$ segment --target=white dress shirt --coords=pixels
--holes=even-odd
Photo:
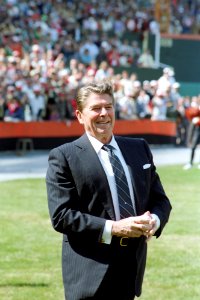
[[[108,153],[107,151],[102,149],[102,148],[104,144],[102,143],[98,140],[90,135],[86,132],[89,139],[94,149],[98,156],[106,174],[111,192],[116,219],[116,220],[120,220],[120,215],[118,199],[117,188],[116,186],[115,179],[113,171],[112,166],[109,159]],[[109,144],[113,146],[114,148],[115,155],[117,155],[121,162],[124,169],[128,184],[130,192],[131,199],[134,204],[134,195],[130,174],[128,168],[122,154],[118,145],[113,135],[111,142]],[[110,243],[112,237],[111,233],[113,221],[109,220],[107,220],[105,226],[102,237],[102,241],[105,243]],[[156,215],[155,218],[159,218]],[[135,207],[135,205],[132,206]]]

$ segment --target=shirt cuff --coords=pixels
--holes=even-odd
[[[156,219],[156,232],[160,226],[160,221],[159,217],[155,214],[151,214],[151,216],[155,221]]]
[[[105,226],[104,229],[102,236],[101,242],[106,244],[110,244],[111,243],[112,235],[112,229],[113,221],[109,220],[106,220]]]

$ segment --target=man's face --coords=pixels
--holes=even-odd
[[[113,127],[114,127],[115,118],[115,114],[111,96],[107,94],[103,94],[101,95],[92,93],[87,99],[84,105],[82,112],[78,110],[76,111],[76,115],[80,123],[84,125],[85,130],[91,135],[103,143],[107,143],[111,140]]]

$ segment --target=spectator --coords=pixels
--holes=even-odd
[[[107,15],[105,15],[105,17],[101,19],[101,21],[100,22],[102,31],[107,33],[112,31],[113,29],[113,18],[111,16]]]
[[[142,87],[146,94],[149,95],[150,100],[150,104],[152,99],[152,98],[155,93],[156,92],[152,90],[152,88],[151,84],[149,80],[144,80],[142,84]]]
[[[24,111],[22,106],[19,100],[14,95],[10,98],[9,98],[6,104],[5,112],[4,121],[23,121],[24,119]]]
[[[115,34],[119,37],[123,37],[122,36],[125,31],[125,25],[124,18],[123,18],[118,14],[116,12],[116,15],[114,19],[113,29]]]
[[[87,48],[86,48],[82,51],[84,52],[81,52],[79,57],[81,62],[87,66],[93,61],[93,57],[92,56]]]
[[[99,67],[96,72],[95,76],[95,80],[102,80],[108,77],[108,63],[106,61],[102,61]]]
[[[137,61],[137,65],[142,68],[155,68],[155,63],[152,55],[151,54],[149,49],[145,49],[147,50],[144,50],[142,54],[139,57]]]
[[[140,119],[147,118],[151,118],[151,113],[150,100],[150,96],[144,91],[146,90],[141,89],[139,93],[139,95],[136,100],[137,104],[137,109],[138,115]]]
[[[174,112],[176,111],[178,106],[179,100],[181,98],[180,89],[180,84],[177,82],[173,83],[173,84],[170,90],[170,100],[173,113]]]
[[[119,67],[120,65],[120,55],[117,50],[117,48],[113,48],[112,50],[107,53],[107,56],[108,64],[113,67]]]
[[[108,50],[106,49],[107,45],[104,44],[106,43],[101,43],[101,45],[99,49],[99,52],[96,58],[96,62],[97,62],[99,66],[102,61],[107,61],[107,54]],[[108,49],[110,48],[108,45]]]
[[[117,103],[119,112],[119,119],[128,120],[133,120],[138,119],[138,115],[136,99],[135,101],[134,96],[134,90],[133,86],[126,89],[125,96],[120,99],[119,99]]]
[[[41,90],[41,86],[37,85],[36,84],[33,88],[33,92],[29,98],[31,110],[32,115],[32,119],[36,121],[40,121],[44,119],[45,115],[45,106],[46,108],[45,102],[45,98]]]
[[[4,119],[6,107],[6,102],[2,94],[0,94],[0,121],[3,121]]]
[[[176,130],[177,128],[176,145],[179,146],[187,146],[187,138],[188,134],[189,122],[188,118],[186,116],[186,111],[189,106],[190,106],[190,102],[188,98],[181,97],[177,99],[176,117]]]
[[[200,97],[193,97],[191,104],[192,111],[190,117],[191,121],[190,126],[189,136],[191,152],[190,155],[189,163],[188,163],[184,166],[184,170],[192,169],[194,160],[195,152],[197,147],[200,143]],[[197,167],[199,170],[200,168],[200,160],[199,158],[199,163]]]
[[[166,91],[170,88],[171,88],[170,72],[170,68],[167,67],[163,69],[163,75],[158,79],[157,84],[157,88],[164,93],[166,93]]]
[[[79,53],[80,56],[83,55],[83,54],[86,48],[88,51],[89,56],[90,54],[91,60],[95,60],[97,56],[99,53],[99,49],[97,45],[92,41],[90,40],[92,39],[88,39],[87,41],[82,44],[80,48]]]
[[[161,90],[157,90],[156,95],[153,97],[152,102],[153,107],[152,110],[152,114],[151,119],[154,120],[166,120],[166,114],[167,110],[166,101],[165,97],[162,91]]]

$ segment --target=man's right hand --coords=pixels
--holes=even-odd
[[[143,235],[148,236],[148,234],[153,228],[155,224],[155,220],[152,219],[151,216],[150,212],[145,212],[143,215],[134,217],[125,218],[118,221],[113,222],[112,229],[112,235],[115,235],[121,237],[128,237],[130,238],[139,237]]]

